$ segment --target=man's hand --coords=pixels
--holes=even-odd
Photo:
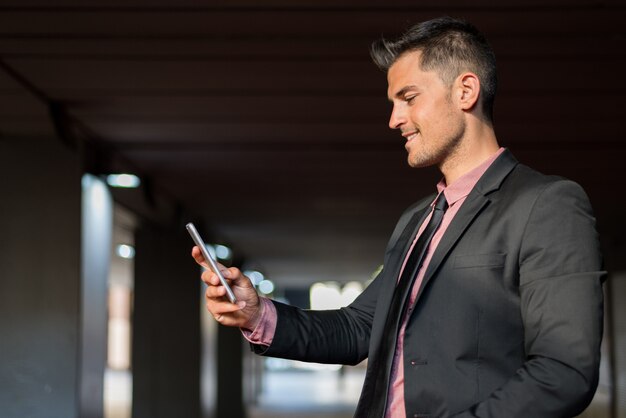
[[[226,268],[220,264],[219,267],[222,274],[229,284],[237,299],[237,304],[231,303],[226,296],[226,290],[215,273],[209,267],[197,246],[194,246],[191,253],[196,262],[207,270],[202,273],[201,280],[206,283],[208,287],[205,293],[206,305],[208,310],[218,322],[224,325],[253,330],[260,318],[261,314],[261,308],[258,295],[250,280],[237,268]]]

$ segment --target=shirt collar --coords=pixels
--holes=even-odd
[[[456,180],[451,185],[446,185],[444,177],[437,183],[437,189],[438,193],[444,193],[449,206],[451,206],[458,201],[468,195],[482,176],[502,152],[506,149],[501,146],[495,154],[488,158],[479,165]]]

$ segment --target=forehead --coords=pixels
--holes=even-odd
[[[434,71],[423,71],[420,67],[422,53],[418,50],[404,53],[392,64],[387,73],[388,87],[388,94],[389,98],[395,97],[398,92],[410,86],[417,88],[424,89],[431,87],[433,83],[437,83],[439,78]]]
[[[411,76],[415,73],[419,73],[422,72],[420,67],[422,51],[412,51],[401,54],[388,69],[387,76],[389,84],[393,81]]]

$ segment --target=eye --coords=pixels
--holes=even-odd
[[[418,95],[408,95],[410,96],[405,96],[404,100],[409,104],[412,104],[417,96]]]

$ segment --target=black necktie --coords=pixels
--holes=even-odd
[[[432,238],[441,223],[444,213],[448,206],[443,191],[437,198],[430,220],[415,244],[410,254],[400,278],[396,286],[386,320],[385,327],[385,334],[382,339],[379,349],[376,367],[376,375],[374,393],[372,404],[368,417],[375,418],[383,418],[387,402],[387,395],[389,390],[391,370],[397,342],[397,338],[408,303],[409,295],[415,279],[423,261],[424,256]]]

